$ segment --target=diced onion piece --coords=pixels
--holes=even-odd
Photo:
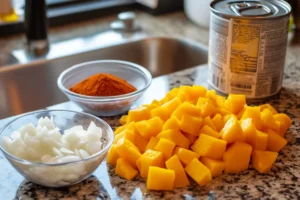
[[[81,160],[81,158],[77,156],[66,156],[62,157],[58,159],[58,163],[72,162]]]
[[[41,117],[38,121],[38,125],[42,127],[46,127],[48,130],[52,130],[56,127],[54,122],[53,119],[49,119],[48,117]]]
[[[74,154],[74,152],[66,148],[60,148],[60,152],[66,154]]]
[[[22,126],[19,130],[19,132],[21,135],[25,135],[26,134],[31,136],[35,136],[37,131],[36,130],[36,129],[32,123]]]
[[[57,148],[53,147],[52,149],[55,155],[60,156],[62,156],[62,154]]]
[[[87,146],[88,146],[87,148],[88,152],[92,155],[100,151],[101,150],[102,142],[98,141],[94,142],[89,142]]]
[[[96,125],[92,120],[87,130],[88,138],[89,141],[99,141],[101,139],[102,135],[102,129],[96,126]]]
[[[82,149],[80,149],[79,152],[82,158],[86,158],[90,156],[90,154],[86,151]]]

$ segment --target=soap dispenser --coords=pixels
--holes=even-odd
[[[8,15],[11,14],[13,10],[11,0],[0,0],[0,16]]]

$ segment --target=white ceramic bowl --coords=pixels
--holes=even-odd
[[[0,132],[0,148],[7,159],[16,170],[28,180],[37,184],[50,187],[59,187],[71,185],[78,183],[90,176],[101,163],[105,157],[113,141],[114,137],[113,131],[107,123],[100,119],[90,114],[72,111],[60,110],[46,110],[42,111],[37,111],[23,115],[13,120],[3,127]],[[48,115],[49,119],[52,115],[55,125],[61,130],[65,130],[75,126],[80,125],[86,130],[92,120],[98,127],[102,128],[102,148],[99,152],[84,159],[77,161],[58,163],[49,163],[33,162],[16,157],[8,152],[4,145],[2,138],[4,136],[10,136],[13,132],[17,130],[22,126],[31,123],[36,126],[39,119]]]
[[[99,116],[111,116],[120,114],[126,112],[143,94],[150,85],[152,80],[152,76],[148,70],[141,66],[133,63],[123,61],[111,60],[102,60],[100,61],[93,61],[76,65],[68,69],[61,73],[58,79],[57,83],[59,88],[70,100],[74,102],[78,105],[86,112]],[[92,96],[83,95],[75,93],[69,90],[70,88],[83,80],[97,73],[107,73],[112,74],[125,80],[132,85],[138,89],[134,92],[122,95],[114,96],[106,96],[102,97]]]

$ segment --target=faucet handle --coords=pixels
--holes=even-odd
[[[124,27],[127,29],[134,29],[136,16],[134,12],[122,12],[124,13],[120,13],[118,16],[118,19],[123,22]]]
[[[128,12],[123,12],[119,14],[118,15],[118,20],[111,23],[111,28],[114,30],[123,31],[132,32],[136,31],[140,29],[140,27],[136,25],[136,16],[134,12],[130,12],[130,11]]]

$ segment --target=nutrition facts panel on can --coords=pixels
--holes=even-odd
[[[275,94],[280,90],[282,79],[282,73],[284,65],[288,30],[287,28],[289,18],[285,17],[277,20],[263,20],[227,19],[212,14],[211,18],[210,39],[209,60],[210,74],[209,81],[212,86],[223,93],[241,93],[246,95],[251,98],[263,98]]]

